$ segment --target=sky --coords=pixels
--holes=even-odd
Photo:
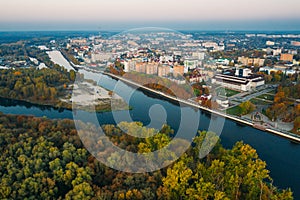
[[[199,30],[203,29],[208,30],[278,30],[300,30],[300,0],[192,0],[88,0],[0,0],[0,30],[81,30],[124,29],[147,26],[156,26],[169,28]]]

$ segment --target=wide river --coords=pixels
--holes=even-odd
[[[231,148],[237,141],[243,141],[257,150],[259,157],[267,163],[267,168],[269,169],[275,185],[281,188],[286,188],[290,187],[294,193],[295,199],[300,199],[300,146],[280,137],[252,128],[252,127],[240,125],[230,120],[226,120],[220,137],[222,145],[227,148]],[[140,121],[146,125],[150,123],[149,110],[153,105],[161,105],[165,110],[167,117],[167,123],[177,131],[181,117],[181,111],[179,106],[166,100],[139,90],[135,90],[132,95],[129,103],[133,109],[129,111],[131,116],[134,121]],[[52,119],[68,118],[72,119],[73,115],[72,111],[66,110],[59,110],[46,106],[40,106],[13,100],[0,99],[0,112],[11,114],[18,114],[33,115],[39,117],[45,116]],[[112,112],[107,112],[105,113],[98,113],[97,116],[100,124],[116,124]],[[205,112],[200,112],[199,130],[207,130],[211,120],[211,116]],[[109,77],[102,75],[99,85],[108,89],[113,90],[117,81]],[[132,91],[133,88],[122,83],[120,83],[122,89],[120,92],[120,96],[122,96],[122,92]],[[92,118],[92,114],[81,111],[80,110],[76,115],[80,114],[87,121]],[[97,79],[95,74],[84,72],[87,77]],[[120,111],[119,114],[123,114],[128,111]],[[192,108],[184,108],[188,109]]]

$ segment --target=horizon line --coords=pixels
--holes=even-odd
[[[0,28],[0,32],[49,32],[121,32],[135,29],[136,28],[120,29],[116,29],[112,28],[110,29],[7,29],[1,30]],[[190,29],[188,28],[184,29],[180,29],[168,28],[168,29],[176,31],[194,31],[213,32],[260,32],[258,31],[265,32],[300,32],[300,28],[298,29]],[[162,27],[154,27],[157,28],[164,28]],[[150,28],[148,27],[142,27],[145,28]]]

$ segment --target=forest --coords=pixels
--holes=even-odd
[[[59,98],[66,95],[68,85],[74,82],[75,78],[75,71],[67,72],[62,68],[57,66],[56,65],[56,69],[45,69],[37,70],[34,68],[22,68],[14,70],[10,69],[6,70],[7,69],[1,70],[0,81],[0,97],[28,101],[32,103],[35,103],[47,105],[51,105],[57,107],[67,107],[60,102]]]
[[[266,163],[259,158],[255,149],[248,145],[241,142],[236,143],[230,150],[222,147],[219,141],[210,154],[203,159],[199,159],[199,149],[205,137],[210,134],[212,139],[219,140],[215,135],[205,131],[199,132],[191,148],[174,163],[167,167],[151,173],[135,174],[120,172],[107,167],[96,160],[84,147],[74,126],[74,121],[66,119],[62,120],[52,120],[45,118],[37,118],[30,116],[6,115],[0,113],[0,147],[1,151],[0,174],[0,199],[171,199],[270,199],[293,199],[293,195],[290,189],[285,190],[279,189],[272,185],[272,179],[269,172],[266,168]],[[114,125],[104,125],[102,128],[109,139],[118,146],[129,151],[141,153],[155,150],[165,146],[174,137],[174,131],[165,124],[157,135],[144,139],[130,136]],[[148,128],[143,128],[141,123],[132,123],[122,122],[119,126],[124,130],[132,131],[149,132]],[[101,142],[95,141],[96,145],[101,148]],[[86,126],[93,127],[90,123]]]
[[[42,50],[35,46],[30,46],[27,41],[19,41],[21,42],[0,45],[0,55],[11,68],[9,69],[0,69],[0,97],[26,101],[37,104],[50,105],[56,107],[71,108],[71,105],[60,101],[59,98],[66,96],[68,86],[75,82],[76,74],[73,70],[69,72],[61,66],[52,62],[45,50]],[[40,63],[44,63],[48,68],[38,70],[30,60],[29,57],[37,59]],[[28,66],[22,67],[14,66],[11,62],[17,60],[24,60]]]

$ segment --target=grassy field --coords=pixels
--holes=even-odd
[[[240,92],[233,90],[225,88],[220,88],[216,89],[216,94],[219,95],[229,97],[233,96],[240,93]]]
[[[239,106],[235,106],[235,107],[230,108],[226,110],[226,112],[227,114],[239,116],[241,114],[240,107]]]
[[[253,98],[253,99],[250,100],[250,102],[256,105],[270,105],[271,103],[258,99]]]
[[[256,98],[263,99],[271,101],[274,101],[274,95],[266,94],[264,94],[259,96]]]
[[[274,94],[276,94],[276,90],[273,90],[267,93],[272,94],[276,95]]]

